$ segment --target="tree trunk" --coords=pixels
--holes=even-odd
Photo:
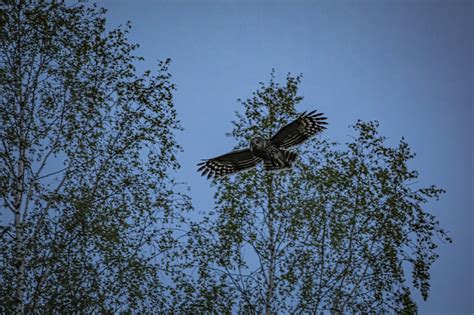
[[[16,76],[18,104],[18,128],[19,132],[18,139],[18,160],[17,173],[14,182],[15,189],[13,198],[15,231],[15,239],[14,260],[16,271],[16,314],[23,314],[24,309],[23,305],[24,303],[23,298],[25,290],[24,239],[24,224],[21,212],[21,208],[23,199],[25,166],[26,129],[27,127],[24,121],[26,114],[26,96],[23,92],[22,55],[22,34],[20,29],[18,36],[16,46]],[[23,3],[23,1],[19,1],[17,5],[17,19],[20,26]]]
[[[272,302],[274,294],[275,262],[275,232],[274,228],[273,207],[273,186],[272,175],[268,173],[267,186],[268,201],[267,210],[267,225],[269,233],[269,238],[268,243],[270,254],[268,272],[267,277],[268,281],[265,304],[265,314],[270,315],[272,312]]]
[[[17,284],[16,291],[16,299],[17,303],[16,310],[17,314],[23,314],[23,298],[25,287],[25,276],[24,253],[24,228],[21,213],[21,207],[23,198],[24,182],[24,151],[22,143],[20,139],[20,155],[18,163],[18,171],[15,181],[14,209],[15,231],[15,243],[14,258],[16,270],[16,280]]]

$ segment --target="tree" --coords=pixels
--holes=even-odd
[[[434,187],[416,188],[417,172],[409,169],[408,163],[414,156],[408,144],[402,139],[396,147],[389,147],[384,137],[378,134],[378,122],[358,122],[352,127],[356,135],[352,141],[343,145],[319,139],[313,139],[298,149],[299,160],[292,170],[272,173],[259,168],[216,181],[215,210],[194,226],[189,242],[191,266],[197,266],[200,276],[189,282],[187,294],[190,298],[181,298],[181,309],[215,310],[219,312],[258,313],[318,314],[322,311],[329,311],[335,314],[348,313],[413,313],[417,310],[407,278],[407,273],[411,270],[412,284],[427,299],[429,287],[429,268],[436,258],[434,236],[450,241],[434,216],[427,212],[424,206],[429,199],[437,199],[444,190]],[[241,102],[244,112],[238,113],[230,136],[236,139],[238,149],[247,146],[250,138],[263,132],[268,137],[297,116],[296,106],[302,99],[297,93],[301,77],[288,75],[284,86],[276,83],[273,73],[270,82],[261,85],[251,98]]]
[[[165,263],[158,258],[176,245],[175,225],[181,221],[179,213],[189,208],[187,196],[177,193],[169,172],[179,167],[176,158],[178,147],[173,133],[180,128],[173,105],[173,91],[175,87],[168,72],[169,60],[159,62],[155,75],[149,70],[139,75],[133,66],[143,59],[133,54],[137,46],[128,42],[126,37],[130,24],[106,33],[104,9],[80,4],[70,5],[60,1],[47,2],[7,1],[1,4],[0,59],[0,185],[2,224],[0,232],[0,304],[6,313],[47,312],[111,312],[145,309],[162,304],[164,285],[159,274]]]

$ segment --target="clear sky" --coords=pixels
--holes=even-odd
[[[224,153],[236,144],[224,136],[231,128],[234,111],[239,109],[236,99],[249,97],[261,81],[267,82],[274,67],[277,77],[282,83],[287,72],[304,74],[300,92],[305,98],[299,109],[317,109],[327,114],[331,125],[324,136],[342,142],[350,140],[348,126],[358,119],[380,121],[382,132],[394,145],[403,135],[417,154],[412,166],[419,171],[421,185],[435,184],[448,191],[439,202],[430,203],[429,207],[454,239],[453,244],[442,244],[439,249],[440,257],[433,267],[430,297],[426,303],[416,294],[421,314],[473,314],[473,308],[473,144],[473,56],[472,52],[473,6],[469,1],[207,1],[131,1],[103,0],[98,3],[110,10],[107,15],[110,28],[132,20],[131,41],[141,45],[137,53],[147,59],[138,69],[153,68],[157,59],[171,58],[173,62],[170,71],[178,88],[175,94],[175,105],[185,131],[178,134],[178,140],[185,150],[180,156],[182,168],[176,176],[189,184],[195,208],[205,211],[213,206],[213,192],[208,181],[197,174],[195,165],[199,160]]]

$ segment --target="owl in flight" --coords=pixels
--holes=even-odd
[[[255,167],[259,163],[263,160],[265,171],[271,171],[290,168],[297,157],[297,153],[286,150],[289,148],[298,145],[302,143],[314,135],[326,129],[327,121],[322,112],[317,114],[315,110],[308,113],[303,112],[297,119],[283,127],[272,137],[269,140],[262,137],[255,137],[251,139],[249,148],[241,150],[237,150],[217,157],[205,160],[198,164],[202,176],[213,177],[217,178]]]

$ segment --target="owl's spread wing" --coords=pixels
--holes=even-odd
[[[215,177],[219,177],[234,173],[250,168],[255,167],[262,159],[253,155],[249,149],[244,149],[235,151],[213,158],[204,161],[198,164],[199,168],[198,171],[202,171],[201,175],[203,176],[207,175],[207,178]]]
[[[312,111],[308,113],[303,112],[297,119],[283,127],[270,139],[273,144],[281,148],[285,149],[302,143],[317,133],[323,131],[326,127],[327,123],[323,113],[316,113],[316,111]]]

